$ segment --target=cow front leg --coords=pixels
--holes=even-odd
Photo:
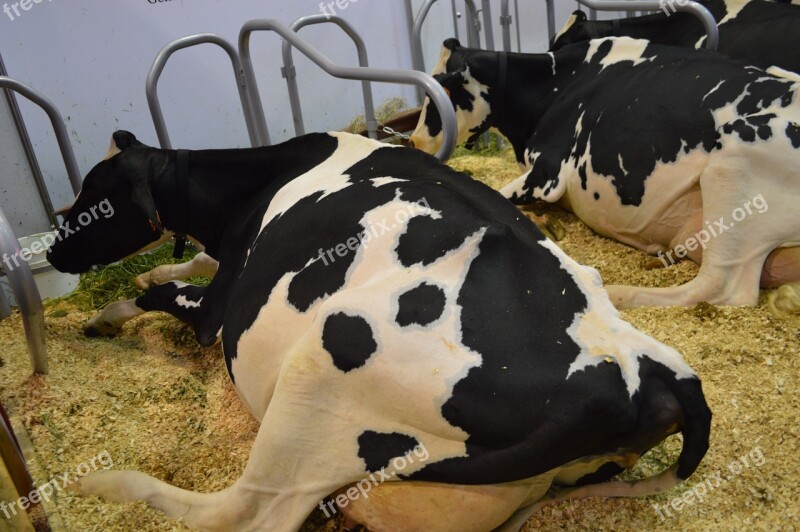
[[[154,311],[160,311],[169,313],[194,328],[201,317],[203,299],[206,288],[176,281],[154,286],[147,293],[135,299],[112,303],[88,321],[84,329],[84,333],[87,337],[114,336],[118,335],[126,322],[147,312]]]
[[[219,268],[219,263],[204,252],[200,252],[196,256],[186,263],[161,265],[147,272],[136,277],[134,281],[135,285],[142,290],[146,290],[154,286],[164,284],[170,281],[181,281],[195,276],[213,278]]]

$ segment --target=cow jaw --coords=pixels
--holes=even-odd
[[[487,97],[489,93],[489,86],[482,83],[472,76],[468,66],[463,72],[464,88],[472,98],[472,108],[468,109],[460,106],[454,102],[454,107],[456,112],[457,132],[456,144],[464,144],[478,131],[484,128],[491,113],[491,107]],[[437,153],[443,142],[443,132],[433,135],[427,123],[428,111],[435,108],[429,97],[425,98],[417,127],[411,137],[412,146],[425,152],[431,154]]]

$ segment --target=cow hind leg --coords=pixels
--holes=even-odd
[[[136,298],[129,300],[111,303],[90,319],[84,327],[84,334],[89,337],[116,336],[120,331],[124,323],[146,312],[146,311],[138,306]]]
[[[170,281],[183,280],[196,276],[212,278],[216,273],[218,269],[219,263],[204,252],[200,252],[192,259],[186,263],[161,265],[147,272],[136,277],[134,281],[135,285],[142,290],[146,290],[154,286],[165,284]]]

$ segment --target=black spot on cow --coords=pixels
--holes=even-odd
[[[757,113],[770,106],[774,103],[780,100],[782,102],[787,93],[791,88],[792,82],[783,79],[763,78],[749,84],[747,92],[737,106],[737,112],[741,115],[747,115]]]
[[[326,320],[323,328],[322,339],[323,348],[331,355],[333,363],[336,367],[345,373],[364,366],[369,358],[374,354],[378,347],[374,337],[372,328],[364,318],[359,316],[352,316],[342,313],[337,313],[329,316]]]
[[[786,134],[794,148],[800,148],[800,124],[791,122],[787,125]]]
[[[723,126],[723,131],[728,134],[736,132],[742,141],[749,142],[754,142],[756,139],[756,135],[762,140],[768,140],[772,135],[772,130],[768,123],[777,115],[770,113],[767,114],[743,117],[736,120]]]
[[[588,180],[588,178],[586,170],[587,165],[588,164],[584,163],[578,169],[581,182],[581,186],[583,190],[587,190]]]
[[[398,299],[398,312],[395,320],[400,326],[405,327],[413,324],[425,326],[434,322],[442,316],[446,303],[446,295],[440,287],[427,283],[423,283],[418,286],[400,295]]]
[[[388,468],[394,458],[402,456],[410,452],[419,446],[419,441],[414,437],[398,433],[381,433],[373,431],[365,431],[358,438],[358,443],[359,447],[358,456],[363,459],[366,465],[366,472],[371,473],[379,471],[383,468]]]
[[[444,256],[449,252],[460,247],[464,240],[465,235],[460,225],[460,221],[454,218],[434,219],[428,216],[416,216],[409,221],[407,231],[400,238],[396,250],[398,258],[403,265],[407,267],[417,264],[427,266]]]
[[[595,200],[599,200],[601,196],[599,196],[601,195],[597,192],[594,193],[594,198]]]

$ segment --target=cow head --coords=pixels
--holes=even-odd
[[[433,72],[434,78],[443,86],[455,108],[458,128],[457,144],[467,142],[468,146],[490,127],[491,101],[489,84],[494,84],[497,70],[495,54],[464,48],[460,44],[456,39],[449,39],[444,42],[439,61]],[[420,120],[411,138],[412,146],[434,155],[441,146],[443,139],[442,123],[438,110],[430,98],[426,98],[423,104]]]
[[[576,9],[572,14],[563,27],[556,33],[551,42],[550,50],[555,51],[573,43],[581,42],[600,37],[597,31],[595,22],[587,22],[587,15],[582,11]],[[592,32],[587,26],[592,25]],[[596,33],[592,36],[590,33]]]
[[[98,264],[108,264],[153,247],[167,240],[170,235],[164,232],[154,199],[153,187],[168,165],[169,160],[166,152],[148,147],[137,140],[133,134],[125,131],[117,131],[113,135],[109,152],[104,159],[90,171],[83,182],[82,189],[59,230],[56,241],[50,248],[46,259],[59,271],[71,273],[81,273]]]

